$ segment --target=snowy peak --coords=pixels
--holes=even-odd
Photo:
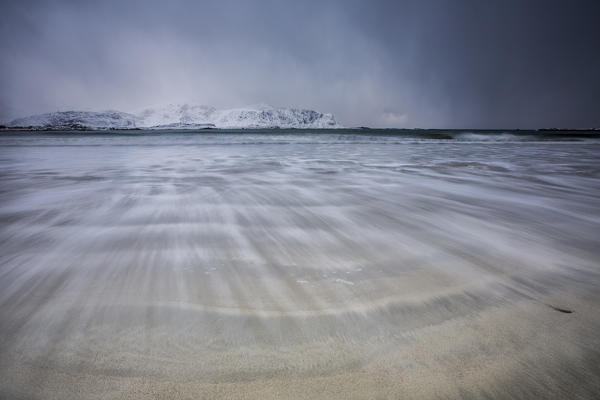
[[[45,128],[60,130],[83,129],[132,129],[136,127],[135,116],[131,114],[115,111],[94,112],[86,111],[65,111],[35,115],[16,119],[8,124],[13,127],[22,127]]]
[[[176,105],[170,104],[165,107],[155,108],[149,108],[133,114],[115,111],[96,112],[78,111],[57,112],[37,115],[13,120],[11,126],[31,127],[43,129],[131,129],[135,128],[156,129],[195,129],[211,127],[216,128],[340,128],[332,114],[326,114],[311,110],[292,108],[276,108],[265,105],[260,105],[241,108],[219,110],[213,107],[201,105]]]
[[[137,127],[148,128],[171,127],[179,126],[208,125],[215,125],[211,120],[211,115],[217,110],[213,107],[198,105],[176,105],[171,104],[160,108],[149,108],[135,114]]]
[[[148,128],[158,128],[164,126],[174,126],[178,124],[182,126],[205,125],[213,125],[218,128],[335,128],[339,127],[332,114],[325,114],[311,110],[291,108],[278,108],[262,105],[240,108],[220,110],[209,106],[195,106],[184,104],[186,105],[169,105],[159,109],[152,108],[141,111],[138,115],[137,126]]]

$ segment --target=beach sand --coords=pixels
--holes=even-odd
[[[24,146],[3,150],[0,261],[0,399],[297,399],[500,398],[593,399],[600,393],[600,274],[598,177],[548,169],[559,153],[568,153],[578,169],[592,168],[600,152],[564,145],[539,149],[539,174],[518,151],[494,170],[471,164],[434,164],[424,147],[356,146],[329,148],[230,146],[226,148],[177,146],[115,147],[82,146],[42,148]],[[467,150],[481,163],[506,149],[488,145]],[[398,161],[425,152],[418,168]],[[448,147],[444,157],[465,158],[462,148]]]

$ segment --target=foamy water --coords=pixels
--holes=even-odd
[[[99,398],[163,396],[167,398],[236,397],[264,398],[433,397],[495,396],[550,397],[576,393],[588,398],[600,388],[600,343],[596,337],[600,322],[600,141],[588,135],[577,140],[539,135],[454,133],[450,137],[383,134],[360,135],[348,130],[330,134],[294,133],[194,134],[0,134],[0,395],[47,398]]]

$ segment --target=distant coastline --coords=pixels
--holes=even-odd
[[[13,126],[0,124],[0,131],[58,132],[67,132],[71,131],[78,132],[129,131],[181,131],[185,132],[204,131],[262,131],[266,130],[273,131],[279,130],[292,131],[348,131],[370,133],[391,134],[403,132],[453,133],[466,132],[482,134],[500,134],[504,133],[521,134],[585,134],[600,135],[600,128],[567,128],[509,129],[492,128],[488,129],[452,128],[381,128],[361,126],[357,127],[322,127],[318,128],[302,127],[263,126],[233,127],[218,127],[213,124],[195,125],[168,125],[152,127],[93,127],[77,124],[54,126],[50,125],[42,126]]]

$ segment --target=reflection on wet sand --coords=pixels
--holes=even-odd
[[[600,391],[599,292],[600,197],[599,144],[537,143],[390,144],[388,139],[359,144],[337,138],[316,143],[228,143],[206,144],[206,136],[180,147],[175,137],[146,137],[147,143],[118,145],[52,142],[50,146],[9,145],[0,148],[0,397],[53,399],[106,398],[482,398],[591,398]]]

